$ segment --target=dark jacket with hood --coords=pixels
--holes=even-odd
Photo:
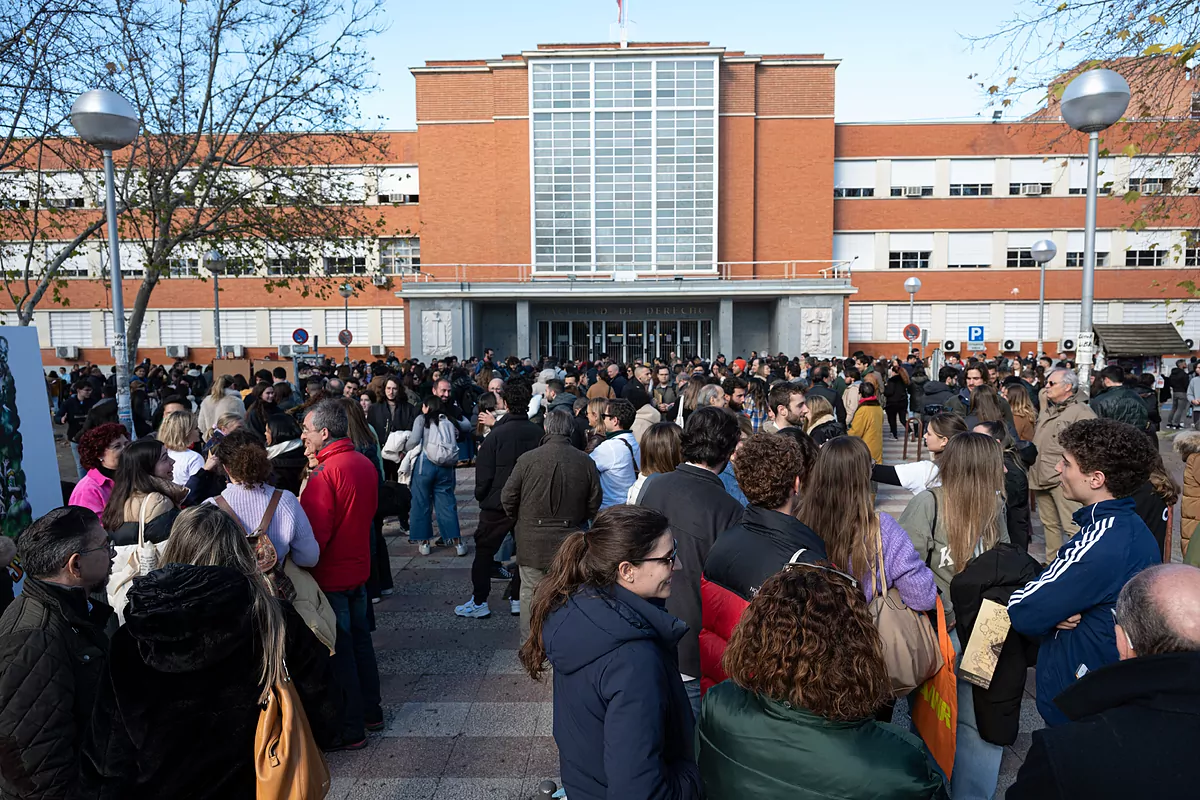
[[[1122,385],[1109,388],[1093,397],[1088,404],[1097,417],[1113,419],[1130,424],[1140,431],[1146,431],[1148,427],[1148,413],[1146,405],[1135,391]]]
[[[698,800],[704,795],[692,745],[694,720],[674,654],[687,626],[654,603],[617,586],[606,589],[584,587],[547,618],[542,634],[548,660],[554,668],[554,737],[558,747],[563,785],[572,800],[607,800],[614,797],[647,800]]]
[[[939,380],[927,380],[923,386],[924,396],[923,405],[920,410],[921,414],[931,415],[936,412],[928,407],[937,406],[942,410],[947,410],[945,405],[958,393],[956,389]]]
[[[553,410],[560,409],[564,410],[575,419],[574,408],[575,396],[566,392],[561,392],[550,402],[548,408],[542,409],[547,413]],[[582,451],[586,445],[586,437],[583,429],[577,423],[570,437],[571,444]],[[542,418],[543,427],[545,417],[543,413]],[[586,415],[585,417],[585,428],[586,426]]]
[[[733,631],[754,594],[766,579],[778,572],[794,557],[803,563],[827,558],[824,543],[814,531],[791,515],[749,504],[739,523],[719,536],[708,554],[701,582],[703,625],[699,638],[702,691],[728,678],[720,663]]]
[[[105,603],[93,602],[90,609],[84,589],[67,587],[26,576],[22,592],[0,616],[0,799],[59,800],[78,788],[80,739],[90,723],[97,688],[102,679],[109,646],[105,628],[113,617],[113,610]]]
[[[592,459],[571,444],[567,436],[547,434],[539,447],[520,456],[502,490],[501,499],[505,513],[516,522],[514,533],[518,547],[517,558],[520,565],[545,570],[549,568],[563,540],[596,515],[603,498],[598,471]]]
[[[1193,798],[1197,793],[1195,768],[1192,762],[1200,736],[1200,651],[1135,657],[1091,672],[1061,693],[1054,702],[1071,722],[1034,732],[1030,749],[1014,783],[1007,793],[1009,800],[1073,800],[1077,798]]]
[[[510,412],[497,421],[489,434],[484,440],[476,456],[475,473],[475,497],[482,509],[501,511],[503,507],[501,501],[501,493],[520,456],[539,447],[543,434],[542,428],[527,419],[526,414]]]
[[[251,595],[247,578],[231,568],[172,564],[135,580],[128,596],[125,625],[114,635],[108,670],[100,686],[91,725],[83,737],[81,772],[82,795],[97,800],[137,800],[141,798],[188,798],[192,800],[255,800],[254,739],[260,711],[260,651],[250,611]],[[327,678],[328,653],[289,604],[285,603],[287,669],[299,694],[318,745],[329,745],[341,715]]]

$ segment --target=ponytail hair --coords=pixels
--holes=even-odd
[[[603,589],[616,585],[619,565],[625,562],[637,562],[650,555],[659,537],[670,528],[666,517],[653,509],[629,505],[615,505],[599,513],[589,531],[574,532],[562,543],[548,572],[535,589],[530,610],[530,634],[520,650],[521,662],[532,678],[539,679],[545,669],[546,656],[542,633],[547,617],[584,586]]]

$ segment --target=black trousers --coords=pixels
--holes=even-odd
[[[473,598],[476,605],[486,603],[490,594],[491,574],[496,554],[503,543],[505,537],[514,527],[515,521],[511,519],[501,510],[481,509],[478,527],[474,535],[475,543],[475,553],[471,571],[473,590]],[[519,597],[520,578],[517,570],[510,584],[510,590],[514,598]]]
[[[893,438],[898,438],[898,429],[903,432],[907,416],[907,406],[884,406]]]

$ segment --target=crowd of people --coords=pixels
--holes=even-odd
[[[995,797],[1003,748],[1017,740],[1027,667],[1037,665],[1036,709],[1045,722],[1008,797],[1183,796],[1191,789],[1183,753],[1200,729],[1200,574],[1186,548],[1200,515],[1200,432],[1176,438],[1187,465],[1182,490],[1159,456],[1157,430],[1179,428],[1189,405],[1200,421],[1200,365],[1184,389],[1173,371],[1163,386],[1110,365],[1084,388],[1070,362],[949,357],[934,375],[917,351],[903,359],[782,357],[563,362],[496,357],[490,349],[480,358],[307,364],[293,377],[282,367],[245,376],[184,364],[134,369],[132,432],[117,421],[114,381],[90,365],[50,378],[52,411],[71,444],[78,479],[64,483],[64,506],[37,519],[15,542],[21,576],[0,602],[0,798],[252,798],[262,777],[257,727],[281,685],[292,684],[308,735],[325,751],[361,749],[385,724],[373,641],[374,606],[394,588],[384,524],[394,518],[419,555],[471,556],[470,583],[452,614],[468,620],[490,617],[494,578],[521,628],[521,661],[531,678],[554,680],[554,729],[565,793],[571,798]],[[472,469],[480,519],[474,531],[461,530],[455,491],[460,469]],[[919,438],[928,459],[884,465],[885,436]],[[1170,565],[1169,511],[1182,493],[1183,565]],[[897,517],[877,509],[878,485],[902,486],[912,497]],[[1147,785],[1127,772],[1130,747],[1157,769]],[[990,664],[967,663],[972,637],[985,637]],[[1034,512],[1046,535],[1044,559],[1031,554]],[[902,704],[911,723],[891,722]],[[1176,402],[1164,424],[1161,401]]]

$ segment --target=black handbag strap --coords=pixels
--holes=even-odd
[[[930,489],[930,494],[933,500],[934,506],[933,525],[932,525],[930,538],[931,546],[927,554],[926,565],[931,568],[931,564],[932,556],[936,547],[934,543],[934,535],[935,537],[938,521],[938,508],[939,506],[936,492]]]

